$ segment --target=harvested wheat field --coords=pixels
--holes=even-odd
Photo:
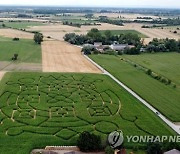
[[[139,17],[151,17],[153,19],[157,19],[158,17],[157,16],[142,14],[135,14],[129,13],[131,14],[125,13],[95,13],[94,16],[97,17],[102,16],[106,16],[110,18],[116,18],[120,17],[124,19],[124,20],[128,19],[129,20],[133,19],[131,20],[136,20],[138,16]],[[164,17],[160,17],[163,18],[164,20]]]
[[[166,29],[149,28],[141,28],[142,24],[134,24],[136,23],[132,24],[133,23],[129,24],[124,24],[126,25],[122,28],[127,29],[133,29],[138,31],[143,34],[144,34],[150,38],[146,38],[145,41],[147,43],[153,39],[153,38],[157,38],[161,39],[166,38],[174,39],[178,40],[180,37],[177,35],[173,33],[171,33]]]
[[[0,36],[2,36],[12,38],[19,37],[17,38],[29,39],[33,39],[33,36],[35,36],[31,33],[24,32],[19,30],[9,29],[0,29]]]
[[[43,72],[75,72],[94,73],[101,73],[101,71],[84,57],[81,53],[81,49],[79,48],[62,41],[46,41],[42,43],[42,62]]]

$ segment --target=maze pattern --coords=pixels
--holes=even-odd
[[[118,129],[118,125],[112,121],[106,120],[107,117],[112,117],[120,113],[121,104],[120,100],[116,94],[109,89],[101,90],[97,86],[103,83],[103,80],[99,79],[94,80],[85,76],[80,77],[76,77],[72,75],[60,75],[56,76],[50,75],[45,75],[29,78],[23,78],[19,77],[19,79],[15,81],[8,81],[6,84],[6,89],[0,97],[0,125],[2,125],[6,122],[9,124],[4,133],[10,136],[16,136],[28,132],[32,133],[48,135],[52,135],[62,139],[70,139],[78,134],[83,131],[97,131],[106,134],[116,129]],[[105,131],[100,127],[104,126],[111,126],[109,131]]]

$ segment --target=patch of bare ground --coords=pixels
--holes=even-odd
[[[43,72],[76,72],[95,73],[101,73],[101,71],[84,57],[81,53],[81,48],[77,47],[62,41],[44,41],[42,44],[42,62]]]
[[[21,30],[7,29],[0,29],[0,35],[6,37],[13,38],[17,37],[18,38],[29,39],[33,39],[34,35],[34,34],[26,32],[20,31]]]

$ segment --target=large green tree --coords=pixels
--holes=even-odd
[[[35,43],[40,44],[41,44],[41,43],[43,40],[43,35],[40,33],[35,33],[34,35],[34,39]]]

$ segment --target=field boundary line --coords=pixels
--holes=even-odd
[[[123,83],[116,78],[102,67],[86,55],[83,56],[87,59],[102,71],[103,73],[104,74],[108,76],[112,79],[122,87],[133,96],[143,104],[154,113],[164,122],[178,134],[180,135],[180,126],[176,125],[172,122],[169,120],[157,110],[146,101],[137,94]]]

